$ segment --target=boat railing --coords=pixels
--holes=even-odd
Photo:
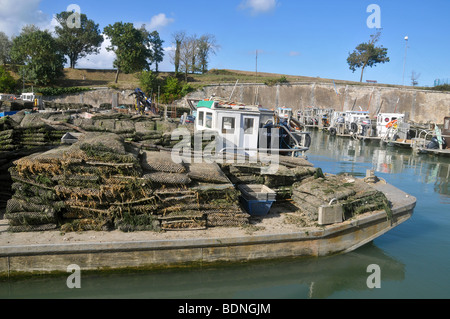
[[[429,140],[427,139],[431,132],[430,130],[423,129],[419,132],[418,136],[412,139],[412,147],[415,149],[423,148],[426,146],[426,142]]]
[[[238,151],[257,152],[263,152],[268,153],[266,152],[287,153],[292,153],[292,157],[295,157],[295,154],[299,152],[303,153],[309,150],[309,147],[304,146],[305,142],[304,138],[310,133],[306,132],[295,132],[295,135],[290,131],[286,126],[280,125],[280,126],[291,138],[296,144],[286,149],[278,149],[272,148],[268,149],[258,148],[247,148],[243,147],[243,148],[236,147],[230,146],[232,147],[225,147],[220,150],[218,154],[222,154],[228,150],[232,150],[234,152]],[[303,135],[301,143],[297,138],[296,135]]]

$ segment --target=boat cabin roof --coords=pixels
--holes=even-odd
[[[246,105],[241,103],[237,103],[218,100],[204,100],[198,102],[197,106],[197,110],[201,112],[201,109],[208,109],[216,111],[225,111],[223,112],[231,111],[241,113],[255,113],[259,114],[264,113],[269,113],[273,114],[273,111],[254,105]]]

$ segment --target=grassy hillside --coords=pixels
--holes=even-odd
[[[115,70],[74,69],[64,69],[65,77],[59,81],[58,86],[65,87],[71,87],[75,86],[82,87],[100,87],[104,86],[115,87],[122,89],[133,89],[139,86],[139,82],[137,78],[136,74],[120,74],[118,84],[114,83],[116,72]],[[253,72],[229,70],[212,70],[205,74],[189,74],[188,78],[188,82],[195,87],[215,83],[234,83],[239,80],[240,83],[270,83],[275,82],[284,76],[287,81],[307,81],[318,80],[317,78],[313,78],[283,75],[279,74],[261,73],[257,75]],[[174,73],[162,72],[158,75],[163,78],[170,76],[174,76]],[[185,77],[180,75],[181,80]]]
[[[254,72],[249,71],[227,70],[220,70],[214,69],[205,74],[189,74],[188,81],[193,87],[199,87],[210,84],[227,83],[236,83],[237,80],[240,83],[259,83],[274,84],[278,81],[296,82],[303,81],[311,82],[311,81],[332,83],[333,79],[327,79],[299,76],[285,75],[281,74]],[[82,87],[113,87],[121,89],[133,89],[139,86],[139,82],[137,78],[136,74],[120,74],[118,84],[114,83],[116,72],[115,70],[75,69],[64,69],[65,77],[59,81],[58,86],[65,87],[71,87],[75,86]],[[170,76],[174,76],[174,73],[168,72],[162,72],[158,75],[163,78]],[[346,83],[348,82],[336,80],[335,83]],[[184,75],[180,75],[180,79],[184,79]]]
[[[205,74],[189,74],[188,81],[192,87],[197,88],[211,84],[218,84],[235,83],[239,80],[239,83],[264,83],[270,85],[280,82],[310,82],[327,83],[346,84],[369,86],[386,86],[397,87],[393,85],[365,83],[337,80],[315,77],[310,77],[269,73],[264,73],[252,71],[245,71],[222,69],[213,69]],[[70,69],[68,68],[64,70],[64,77],[58,81],[56,87],[110,87],[120,89],[133,89],[140,86],[136,74],[120,74],[118,84],[114,83],[116,74],[115,69],[98,70],[100,69]],[[170,76],[174,76],[174,72],[162,72],[158,75],[163,78]],[[179,79],[184,81],[184,75],[180,74]],[[433,88],[440,90],[449,90],[446,87],[441,89]],[[18,78],[18,74],[13,74],[14,78]]]
[[[237,80],[240,83],[264,83],[270,85],[274,85],[277,81],[298,82],[309,82],[328,83],[347,84],[369,86],[390,86],[395,87],[395,85],[377,84],[328,79],[327,78],[311,77],[270,73],[266,73],[251,71],[246,71],[223,69],[213,69],[205,74],[189,74],[188,81],[193,87],[199,87],[211,84],[217,84],[236,83]],[[86,87],[107,86],[122,89],[133,89],[139,86],[139,82],[137,78],[136,74],[120,74],[118,84],[114,83],[116,72],[115,70],[74,69],[65,69],[65,78],[60,81],[59,85],[65,87],[75,86]],[[174,72],[162,72],[158,75],[163,78],[170,76],[174,76]],[[184,81],[184,75],[180,74],[179,79]]]

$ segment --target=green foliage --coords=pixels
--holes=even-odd
[[[45,87],[41,88],[33,88],[34,92],[43,94],[45,96],[56,96],[68,94],[74,94],[87,91],[91,91],[92,89],[91,88],[75,87],[68,87],[56,88],[48,87]],[[31,91],[30,87],[23,92],[31,92]]]
[[[450,84],[444,84],[442,85],[436,86],[431,88],[431,90],[444,91],[450,91]]]
[[[71,68],[74,68],[79,59],[91,54],[98,54],[100,50],[101,45],[104,40],[98,25],[93,20],[89,20],[85,14],[80,14],[80,20],[81,24],[80,27],[70,27],[68,23],[69,17],[74,13],[65,11],[56,15],[56,19],[59,25],[55,27],[55,32],[58,37],[57,42],[61,50],[69,59]]]
[[[15,79],[10,75],[10,73],[0,66],[0,93],[14,93],[15,88],[17,83]]]
[[[189,93],[195,90],[190,84],[186,83],[182,84],[178,78],[174,77],[167,77],[164,82],[161,88],[161,94],[160,99],[162,103],[169,104],[176,100],[180,99]]]
[[[4,32],[0,32],[0,64],[5,65],[5,64],[10,62],[10,52],[12,44],[8,37]]]
[[[367,43],[363,43],[359,44],[353,52],[348,55],[347,62],[351,71],[356,72],[356,69],[361,68],[361,77],[360,82],[362,82],[364,69],[368,66],[371,67],[379,63],[391,62],[387,54],[387,49],[382,46],[378,47],[375,46],[376,42],[378,42],[380,35],[380,31],[376,34],[371,36],[371,40]]]
[[[164,92],[161,97],[161,101],[164,103],[171,103],[175,100],[181,98],[181,92],[182,88],[180,83],[178,79],[174,77],[169,77],[165,79],[165,84],[163,88],[163,92]]]
[[[155,71],[158,72],[158,65],[163,61],[164,57],[164,50],[163,45],[164,41],[160,38],[159,34],[157,31],[153,31],[153,32],[149,34],[150,44],[152,48],[151,56],[150,60],[153,65],[154,62],[155,66]]]
[[[140,71],[144,69],[149,69],[149,65],[148,61],[151,57],[151,49],[149,49],[150,44],[149,33],[144,29],[136,29],[132,23],[117,22],[113,25],[109,25],[104,28],[104,33],[111,41],[111,45],[106,49],[109,51],[113,51],[116,55],[113,65],[118,69],[118,72],[122,71],[127,74]]]
[[[199,58],[200,67],[202,74],[205,74],[208,70],[208,63],[209,57],[211,54],[215,54],[216,52],[220,47],[216,42],[216,39],[214,35],[210,34],[206,34],[201,36],[198,40],[197,49],[198,58]]]
[[[159,88],[160,94],[160,100],[162,103],[169,104],[176,100],[181,98],[195,90],[190,84],[181,82],[177,77],[170,76],[165,79],[159,78],[157,74],[151,71],[141,71],[137,76],[139,80],[139,84],[141,89],[148,95],[155,94]]]
[[[212,69],[208,71],[208,74],[217,75],[238,75],[235,73],[227,70],[219,69]]]
[[[158,88],[158,86],[160,86],[162,81],[158,78],[157,74],[152,72],[153,71],[143,71],[139,73],[138,72],[137,76],[139,80],[139,83],[141,90],[150,95],[153,91],[153,93],[157,92]]]
[[[194,89],[190,84],[186,83],[182,86],[182,88],[180,93],[181,95],[181,97],[183,97],[192,92],[195,91],[195,87]]]
[[[58,78],[63,76],[63,72],[65,60],[64,56],[60,51],[56,41],[48,31],[42,31],[33,26],[25,26],[22,30],[21,34],[13,40],[13,44],[11,50],[11,57],[14,62],[21,65],[19,73],[24,81],[30,81],[38,85],[48,85],[54,83]]]
[[[288,83],[288,81],[286,77],[285,76],[281,76],[280,78],[266,80],[265,83],[266,85],[271,86],[276,85],[274,84],[279,84]]]

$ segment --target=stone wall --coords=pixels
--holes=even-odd
[[[309,106],[313,106],[325,109],[331,108],[337,111],[346,110],[368,110],[373,114],[380,112],[395,112],[405,113],[411,121],[418,123],[425,123],[429,122],[443,124],[443,118],[450,115],[450,92],[440,92],[408,88],[404,89],[391,87],[360,85],[336,85],[324,83],[291,83],[279,85],[269,86],[262,84],[240,84],[236,86],[232,84],[212,85],[203,87],[203,89],[190,94],[186,97],[193,99],[203,99],[215,95],[219,97],[227,98],[248,104],[259,104],[270,109],[282,106],[291,107],[295,112]],[[112,103],[113,95],[118,95],[118,105],[134,104],[134,96],[128,96],[134,91],[130,90],[121,91],[105,88],[76,94],[56,97],[48,97],[44,99],[60,103],[83,103],[98,107],[104,103]]]
[[[350,85],[336,85],[324,83],[291,83],[272,86],[260,84],[240,84],[236,86],[232,84],[206,86],[201,90],[190,94],[187,98],[198,99],[204,99],[214,95],[234,100],[248,104],[259,104],[270,109],[282,106],[291,107],[295,112],[309,106],[325,109],[331,108],[337,111],[346,110],[368,110],[373,114],[380,112],[394,112],[405,113],[410,120],[417,123],[425,123],[429,122],[443,124],[443,118],[450,115],[450,92],[441,92],[407,88],[403,89],[394,87]]]
[[[60,96],[50,97],[45,96],[44,99],[46,101],[50,101],[58,103],[63,103],[86,104],[90,105],[94,107],[98,107],[102,104],[107,103],[112,104],[113,99],[113,95],[118,95],[118,105],[130,104],[134,104],[134,96],[128,96],[135,91],[131,90],[118,90],[106,88],[101,88],[90,91],[82,92],[76,94],[70,95],[64,95]]]

